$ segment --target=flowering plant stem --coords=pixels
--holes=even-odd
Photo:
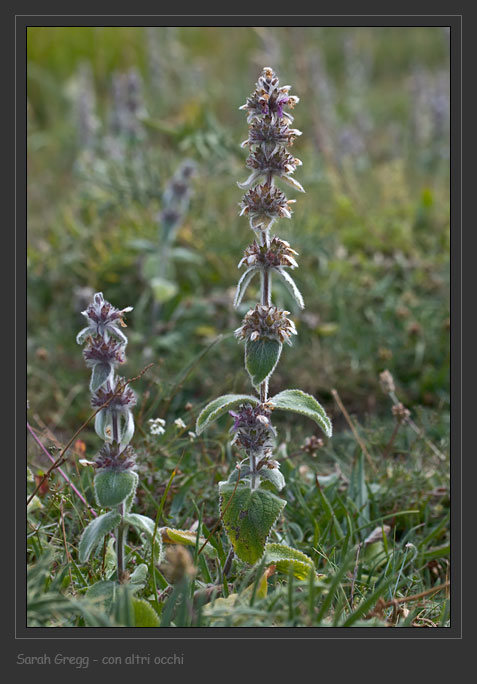
[[[157,546],[159,558],[162,550],[160,535],[156,536],[154,522],[145,516],[130,513],[139,477],[135,471],[135,454],[130,444],[134,431],[134,420],[131,409],[136,404],[136,396],[125,379],[116,376],[115,371],[117,365],[124,363],[127,339],[120,328],[125,327],[123,316],[131,307],[121,310],[117,309],[104,299],[102,293],[95,293],[93,300],[83,314],[89,323],[77,336],[77,343],[87,342],[82,354],[91,370],[90,390],[92,394],[91,405],[97,408],[95,416],[95,430],[104,443],[95,460],[94,491],[98,505],[111,510],[98,516],[84,529],[79,545],[80,562],[86,562],[107,534],[115,528],[116,556],[116,576],[119,583],[127,583],[129,576],[126,570],[126,537],[128,525],[132,525],[148,537],[154,558],[156,557],[153,546]]]
[[[257,395],[225,395],[209,403],[198,417],[196,430],[198,434],[227,410],[234,418],[232,444],[242,449],[247,459],[232,473],[227,482],[219,483],[220,504],[224,525],[236,555],[247,563],[255,563],[263,556],[271,529],[285,505],[283,500],[268,490],[269,483],[280,492],[285,483],[277,461],[272,458],[276,433],[271,421],[272,410],[280,409],[309,416],[331,437],[331,423],[323,408],[313,397],[298,390],[286,390],[273,397],[269,397],[269,382],[281,355],[283,343],[291,344],[291,337],[297,333],[294,323],[287,317],[289,313],[272,304],[272,271],[283,279],[300,308],[304,307],[303,298],[288,270],[297,267],[296,253],[286,241],[271,235],[271,227],[280,217],[291,218],[291,203],[275,184],[276,177],[304,193],[303,187],[291,176],[302,162],[288,153],[287,148],[301,132],[288,126],[294,119],[285,109],[294,107],[299,98],[289,95],[290,86],[281,86],[272,68],[264,68],[254,91],[242,107],[248,113],[249,133],[241,147],[248,147],[250,152],[246,164],[251,170],[250,177],[238,187],[249,188],[241,202],[241,215],[247,215],[256,239],[247,248],[238,266],[247,268],[238,283],[234,306],[239,308],[249,284],[256,274],[260,274],[260,301],[245,314],[241,327],[235,331],[236,338],[245,341],[245,366]]]

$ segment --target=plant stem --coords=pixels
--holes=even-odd
[[[125,528],[123,516],[124,516],[124,501],[118,507],[118,511],[121,516],[121,520],[118,526],[117,533],[117,574],[118,582],[122,583],[124,576],[124,558],[125,536]]]
[[[120,513],[121,517],[117,530],[116,552],[117,556],[117,578],[119,583],[122,584],[125,570],[124,563],[125,533],[124,514],[125,510],[124,506],[124,502],[121,502],[118,507],[118,512]],[[112,423],[113,442],[119,444],[119,434],[118,417],[116,412],[113,412]]]
[[[271,273],[269,268],[263,268],[261,275],[261,304],[268,307],[271,306]],[[267,378],[260,385],[260,399],[261,403],[267,402],[268,392],[269,382]],[[269,243],[269,228],[261,232],[261,244],[268,247]],[[269,171],[267,174],[266,183],[272,187],[273,185],[273,174]],[[252,483],[254,480],[254,476],[252,473]]]
[[[226,577],[230,571],[232,564],[232,563],[234,556],[234,550],[232,546],[230,549],[223,568],[223,576]]]
[[[257,488],[256,487],[256,458],[255,453],[251,452],[249,456],[250,460],[251,478],[251,480],[250,487],[252,491]]]
[[[261,304],[264,306],[271,306],[271,276],[270,269],[264,268],[261,274]],[[268,389],[269,383],[268,378],[260,384],[260,399],[261,403],[266,402],[268,397]],[[268,231],[262,232],[262,245],[268,245],[269,239]]]

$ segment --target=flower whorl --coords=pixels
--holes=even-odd
[[[83,313],[89,324],[77,335],[77,343],[86,343],[83,354],[87,366],[92,370],[90,386],[92,407],[100,409],[95,416],[95,432],[106,442],[96,458],[97,469],[116,470],[128,470],[134,468],[134,453],[129,444],[134,432],[134,421],[131,409],[136,403],[136,397],[126,380],[115,375],[116,367],[125,362],[125,351],[127,339],[120,327],[127,327],[122,317],[133,308],[118,309],[105,300],[102,293],[96,293],[92,301]]]
[[[291,176],[302,161],[288,153],[287,149],[302,132],[288,126],[294,119],[285,108],[293,108],[300,99],[289,94],[291,86],[280,86],[278,78],[271,68],[265,67],[257,82],[255,90],[240,109],[247,110],[249,127],[248,138],[242,143],[242,147],[248,147],[250,153],[245,164],[253,171],[245,183],[238,183],[239,187],[251,186],[242,198],[240,215],[247,215],[250,225],[258,238],[247,247],[238,267],[245,266],[246,270],[239,282],[234,304],[238,308],[253,277],[257,272],[267,279],[272,271],[279,274],[300,307],[304,307],[303,298],[288,270],[298,267],[296,260],[297,252],[286,242],[276,236],[271,237],[269,233],[271,227],[278,218],[292,218],[291,206],[296,200],[288,200],[284,193],[274,185],[274,178],[279,178],[304,193],[303,187]],[[290,334],[297,334],[294,326],[286,317],[286,313],[274,308],[273,321],[283,320],[285,334],[274,334],[275,340],[290,342]],[[240,329],[235,334],[240,338],[247,338],[251,320],[249,311]],[[269,286],[266,301],[261,302],[262,306],[271,307]],[[257,308],[251,318],[260,317]]]

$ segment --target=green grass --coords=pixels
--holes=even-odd
[[[265,593],[262,569],[234,561],[225,582],[221,571],[230,547],[221,524],[209,540],[210,554],[189,546],[194,572],[168,585],[168,567],[158,567],[135,597],[146,600],[158,614],[162,626],[449,626],[449,603],[445,589],[405,603],[391,600],[422,594],[447,581],[449,572],[449,177],[447,128],[431,134],[438,77],[448,72],[447,38],[441,28],[301,28],[253,29],[212,28],[140,29],[30,27],[28,34],[28,421],[54,457],[90,414],[87,373],[75,335],[82,326],[80,287],[101,291],[116,307],[135,306],[128,318],[127,378],[154,364],[133,386],[138,395],[134,447],[138,455],[140,482],[133,511],[155,518],[160,526],[188,529],[198,521],[206,538],[218,520],[218,482],[227,478],[240,455],[230,445],[226,418],[202,437],[190,438],[200,408],[220,394],[250,391],[241,348],[231,334],[257,293],[252,287],[238,314],[231,309],[238,263],[251,236],[246,219],[238,217],[239,181],[246,179],[245,153],[239,146],[248,129],[240,107],[266,63],[302,98],[294,113],[296,126],[303,132],[292,151],[304,161],[296,175],[307,191],[298,197],[292,221],[281,221],[276,231],[300,253],[296,278],[307,308],[300,313],[278,281],[273,283],[275,303],[291,311],[299,333],[292,348],[285,350],[272,381],[272,393],[296,386],[318,397],[334,422],[334,435],[313,456],[300,448],[313,431],[306,420],[273,416],[279,432],[277,457],[288,484],[280,495],[288,502],[269,540],[295,547],[312,558],[319,578],[313,583],[276,571],[268,577]],[[122,599],[121,610],[108,615],[84,595],[88,586],[112,576],[111,551],[107,546],[87,565],[79,565],[76,546],[90,513],[57,471],[27,519],[30,625],[130,624],[140,607]],[[136,67],[143,77],[146,108],[145,137],[120,164],[93,150],[89,158],[79,141],[72,95],[78,68],[85,60],[91,65],[99,119],[106,127],[111,113],[111,74]],[[193,158],[198,168],[191,205],[176,240],[187,260],[174,263],[170,276],[178,290],[171,300],[155,306],[138,240],[157,242],[157,216],[166,184],[185,157]],[[101,444],[89,424],[62,469],[93,508],[92,469],[78,465],[79,458],[93,459]],[[392,371],[399,400],[409,408],[418,432],[403,424],[391,442],[396,423],[378,376],[385,369]],[[411,80],[419,67],[431,92],[429,109],[417,104]],[[31,438],[27,458],[36,477],[52,464]],[[134,532],[129,533],[127,550],[129,571],[142,562],[145,550]],[[364,145],[353,153],[342,153],[344,130],[358,127]],[[336,388],[368,452],[365,457],[331,391]],[[147,421],[160,416],[168,422],[165,436],[150,436]],[[363,543],[374,527],[389,525],[387,536],[371,546]],[[328,100],[314,59],[321,56],[332,100]],[[416,133],[415,115],[425,118]],[[187,429],[173,425],[180,416]]]

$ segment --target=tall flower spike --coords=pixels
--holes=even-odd
[[[246,182],[237,184],[243,188],[252,185],[242,199],[240,215],[247,215],[250,225],[259,239],[247,248],[239,266],[246,265],[247,269],[239,281],[234,302],[235,307],[239,307],[247,288],[256,273],[260,273],[262,280],[262,305],[271,307],[270,292],[271,272],[278,274],[300,307],[304,308],[303,298],[295,282],[288,272],[287,268],[295,269],[298,265],[294,257],[298,254],[289,244],[276,237],[270,238],[269,232],[272,225],[280,218],[292,218],[291,206],[296,200],[288,200],[284,193],[274,185],[275,177],[304,192],[302,185],[291,176],[302,162],[288,153],[287,149],[301,132],[288,126],[292,118],[285,109],[295,107],[299,99],[289,95],[290,86],[280,87],[278,79],[272,69],[265,67],[256,85],[256,89],[241,108],[247,111],[250,125],[248,139],[241,144],[251,150],[245,164],[253,170]],[[286,326],[286,333],[275,338],[290,343],[290,335],[297,333],[290,321]],[[248,318],[236,333],[240,337],[246,337],[242,332],[249,329],[252,322],[249,311]]]
[[[125,571],[127,525],[138,526],[136,521],[140,519],[139,531],[154,530],[154,521],[144,516],[129,516],[139,478],[136,469],[136,455],[130,443],[135,429],[132,409],[136,403],[136,396],[126,380],[115,375],[116,366],[125,361],[124,352],[128,340],[118,326],[125,326],[122,316],[133,308],[118,309],[105,300],[102,293],[96,293],[86,310],[82,312],[88,321],[88,326],[81,331],[77,337],[79,343],[88,341],[83,353],[87,366],[92,369],[90,386],[92,406],[97,409],[95,417],[95,431],[104,442],[93,464],[96,470],[93,482],[94,495],[99,506],[110,510],[97,516],[84,528],[78,548],[80,562],[85,563],[107,534],[114,529],[116,553],[116,577],[120,584],[126,582],[130,576]],[[162,539],[155,536],[151,544],[161,555]]]
[[[241,145],[250,149],[246,164],[253,172],[241,187],[250,186],[242,200],[240,215],[246,215],[256,238],[247,248],[238,266],[246,268],[238,283],[234,304],[238,308],[250,282],[256,274],[260,274],[260,301],[246,313],[241,326],[235,332],[235,336],[245,343],[245,366],[257,395],[229,394],[214,399],[199,414],[196,426],[197,436],[227,411],[234,419],[232,444],[245,452],[247,459],[242,460],[226,481],[219,483],[221,519],[232,546],[232,553],[251,565],[263,558],[270,532],[286,502],[269,491],[268,484],[280,492],[285,485],[285,480],[273,455],[276,433],[271,421],[271,413],[276,409],[308,416],[331,437],[331,422],[315,398],[297,389],[285,390],[269,398],[269,381],[279,361],[284,343],[291,344],[292,336],[297,333],[294,323],[288,317],[289,312],[276,307],[272,301],[272,274],[279,274],[302,309],[303,299],[289,272],[298,266],[295,258],[297,254],[286,241],[270,234],[271,227],[279,218],[291,218],[290,200],[274,185],[275,179],[289,183],[302,192],[302,187],[292,176],[301,162],[287,151],[301,131],[288,127],[293,119],[289,111],[299,100],[289,94],[290,86],[281,86],[273,70],[265,67],[254,90],[241,109],[246,110],[249,127],[248,138]]]

